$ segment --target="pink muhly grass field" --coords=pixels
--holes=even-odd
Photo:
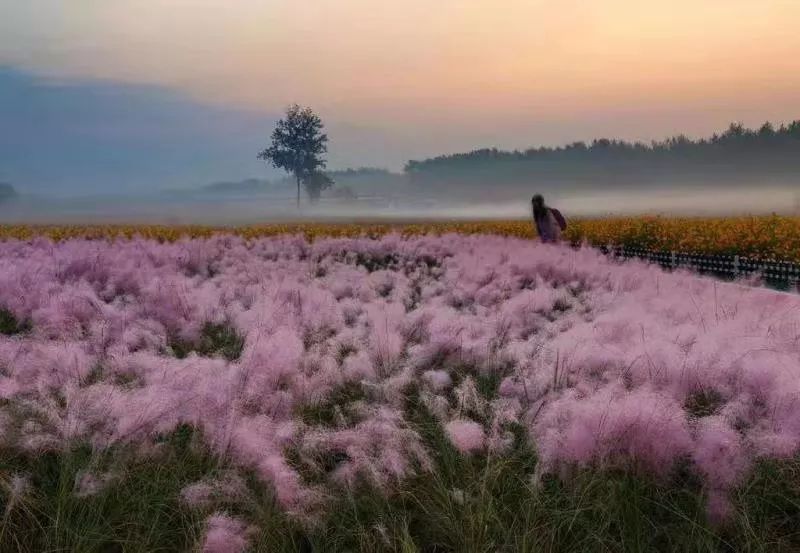
[[[800,296],[660,270],[638,262],[618,264],[589,249],[577,250],[500,237],[450,235],[438,237],[321,240],[311,244],[296,236],[249,241],[221,235],[166,244],[143,241],[0,242],[0,306],[19,323],[19,331],[0,336],[0,435],[6,447],[34,454],[86,442],[99,451],[123,444],[150,455],[158,437],[186,424],[200,430],[208,450],[238,468],[253,472],[287,513],[307,517],[341,489],[365,483],[386,494],[412,474],[435,470],[432,455],[406,412],[408,394],[417,394],[458,453],[501,456],[513,443],[512,427],[523,427],[539,459],[534,479],[552,473],[566,480],[582,468],[616,468],[666,477],[679,463],[686,463],[708,490],[710,516],[724,517],[729,492],[745,479],[756,460],[790,458],[800,446]],[[207,520],[206,551],[245,550],[247,524],[217,512]],[[227,484],[199,482],[184,491],[184,502],[206,505],[223,494],[227,502],[236,501],[236,475]],[[102,480],[87,480],[80,493],[90,493]],[[484,381],[498,382],[492,391],[481,386]],[[322,477],[308,480],[307,470]]]

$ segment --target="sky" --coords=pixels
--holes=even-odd
[[[406,0],[397,3],[374,0],[23,0],[0,0],[0,180],[12,180],[24,189],[65,193],[181,186],[270,174],[254,160],[282,109],[293,102],[309,105],[322,115],[331,137],[330,165],[335,168],[365,165],[399,169],[406,160],[488,146],[520,148],[604,137],[649,140],[679,133],[700,137],[725,128],[732,120],[755,126],[766,120],[780,122],[800,118],[800,3],[796,0]]]

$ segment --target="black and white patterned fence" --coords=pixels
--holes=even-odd
[[[618,247],[600,247],[604,253],[623,259],[636,258],[658,264],[664,268],[671,269],[686,269],[723,278],[734,279],[752,276],[759,276],[770,286],[782,289],[792,289],[797,290],[800,286],[800,264],[784,261],[752,259],[740,256],[727,256],[701,255],[688,253],[657,251],[638,248]]]

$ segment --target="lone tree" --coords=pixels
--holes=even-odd
[[[333,179],[327,174],[321,171],[315,171],[305,177],[303,181],[308,195],[311,202],[315,202],[320,198],[322,191],[331,188],[334,183]]]
[[[310,200],[317,199],[322,190],[330,186],[329,178],[321,171],[326,166],[326,160],[322,157],[327,151],[328,136],[322,132],[324,127],[320,117],[309,108],[303,108],[296,104],[288,108],[285,117],[278,122],[271,136],[271,145],[258,154],[258,158],[290,173],[294,176],[297,184],[297,204],[298,210],[300,205],[300,191],[301,183],[305,184]]]

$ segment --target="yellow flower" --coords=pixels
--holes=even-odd
[[[594,245],[619,245],[659,250],[674,250],[715,255],[737,254],[742,256],[800,261],[800,217],[770,215],[721,218],[671,218],[648,216],[599,219],[571,220],[564,237],[575,244],[585,241]],[[331,223],[267,224],[230,228],[220,228],[208,226],[118,225],[86,225],[50,226],[0,225],[0,239],[28,240],[38,235],[58,241],[76,238],[99,239],[131,238],[136,236],[161,241],[174,241],[184,237],[205,238],[221,232],[228,232],[249,239],[287,234],[301,234],[312,240],[327,237],[378,237],[394,231],[406,236],[452,233],[473,234],[491,234],[523,238],[533,238],[532,226],[528,220],[458,222],[448,221],[405,224],[335,224]]]

